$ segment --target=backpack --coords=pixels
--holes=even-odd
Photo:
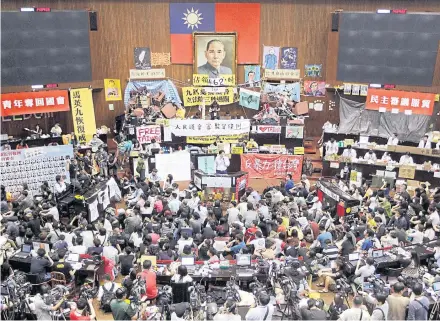
[[[114,289],[115,285],[115,283],[112,283],[110,290],[107,290],[104,286],[103,284],[103,291],[104,291],[103,295],[101,299],[101,304],[100,308],[105,312],[107,313],[111,312],[111,308],[110,304],[111,302],[115,297]]]

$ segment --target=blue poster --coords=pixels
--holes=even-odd
[[[297,69],[297,48],[293,47],[283,47],[282,49],[281,47],[280,60],[280,65],[281,69]]]
[[[259,65],[246,65],[244,66],[245,78],[245,87],[251,87],[249,88],[256,87],[260,87],[261,76],[260,67]]]
[[[215,164],[215,156],[213,155],[209,155],[211,156],[201,156],[197,158],[198,162],[198,169],[207,174],[214,174],[216,173]]]
[[[285,84],[274,85],[267,83],[265,85],[264,89],[264,93],[281,93],[285,92],[290,98],[293,101],[300,102],[300,84],[298,81],[297,83]]]
[[[241,88],[240,91],[240,98],[239,103],[241,106],[255,110],[259,110],[260,102],[260,92],[256,92],[254,91]]]

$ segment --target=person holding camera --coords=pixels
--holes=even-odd
[[[80,298],[76,304],[71,304],[70,320],[77,320],[86,321],[93,320],[96,318],[96,314],[93,305],[93,299],[85,300],[87,299],[81,298]],[[85,316],[87,307],[88,307],[89,313],[90,314],[86,315]]]
[[[342,300],[344,299],[345,293],[339,293],[335,294],[334,299],[330,306],[329,307],[327,318],[329,320],[338,320],[339,316],[346,310],[348,309],[347,305],[343,303],[345,302]]]
[[[219,311],[213,318],[214,321],[222,321],[226,320],[231,321],[241,321],[241,318],[239,314],[238,316],[236,303],[234,300],[228,299],[224,304],[219,310]]]
[[[258,302],[260,303],[256,306],[250,308],[245,317],[245,320],[250,321],[262,321],[260,320],[267,321],[271,321],[275,309],[274,307],[270,302],[270,297],[266,292],[262,292],[258,297]]]
[[[40,286],[40,292],[35,295],[33,299],[34,311],[37,317],[37,320],[51,320],[52,318],[50,312],[51,311],[57,311],[61,306],[65,299],[64,297],[59,300],[54,306],[50,305],[49,305],[45,302],[45,298],[49,293],[51,289],[50,285],[44,284]]]

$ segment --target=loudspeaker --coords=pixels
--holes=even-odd
[[[98,30],[97,13],[96,11],[90,11],[89,14],[89,22],[90,30],[92,31],[96,31]]]
[[[339,29],[339,12],[336,12],[332,13],[332,24],[331,31],[333,32],[337,32]]]

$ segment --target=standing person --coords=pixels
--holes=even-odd
[[[117,175],[117,158],[115,154],[116,153],[109,153],[108,158],[107,167],[108,165],[108,173],[110,176],[114,176]]]
[[[263,320],[267,321],[271,321],[275,309],[273,305],[271,304],[270,303],[270,296],[265,292],[261,292],[263,293],[260,293],[258,298],[259,304],[256,306],[250,308],[245,317],[245,321],[259,321]]]
[[[388,301],[387,303],[388,294],[380,292],[376,294],[376,298],[377,304],[376,306],[372,312],[371,317],[371,321],[386,321],[387,319],[389,308]]]
[[[389,306],[388,316],[388,320],[405,320],[406,308],[408,307],[410,300],[409,298],[402,295],[405,287],[402,282],[397,282],[393,284],[393,292],[387,299]]]
[[[394,146],[398,145],[398,140],[399,142],[397,135],[397,133],[393,133],[393,136],[389,137],[387,144],[387,145]]]
[[[222,149],[217,156],[215,160],[216,169],[216,173],[219,174],[227,174],[227,168],[228,168],[230,164],[230,160],[225,155],[225,153]]]
[[[99,138],[97,134],[93,134],[93,136],[89,143],[89,147],[90,146],[93,153],[96,153],[98,150],[100,146],[104,145],[104,142]]]
[[[353,300],[353,304],[351,308],[346,310],[341,314],[339,319],[337,320],[344,321],[353,321],[370,320],[370,316],[368,312],[364,307],[362,304],[363,302],[363,297],[361,296],[355,296]]]
[[[132,309],[131,305],[126,302],[125,301],[126,289],[124,288],[120,288],[115,292],[116,298],[111,301],[110,305],[112,313],[114,320],[125,320],[123,321],[137,320],[137,316],[136,312]]]
[[[423,295],[423,285],[420,283],[416,283],[412,289],[415,296],[413,301],[410,302],[408,308],[408,315],[406,320],[428,320],[428,315],[430,303],[429,299]]]
[[[138,274],[138,276],[139,276],[146,281],[146,298],[150,300],[156,298],[158,294],[158,292],[156,280],[156,273],[151,269],[152,267],[152,262],[149,260],[145,260],[143,263],[143,271]]]
[[[339,150],[339,148],[338,144],[333,137],[325,144],[325,146],[326,156],[337,155]]]
[[[286,180],[285,185],[284,187],[286,192],[290,194],[290,191],[294,186],[295,185],[291,174],[287,174],[286,176]]]
[[[97,162],[100,170],[100,175],[106,177],[108,176],[108,155],[106,151],[104,150],[103,145],[99,145],[98,150],[98,151],[95,156]]]

